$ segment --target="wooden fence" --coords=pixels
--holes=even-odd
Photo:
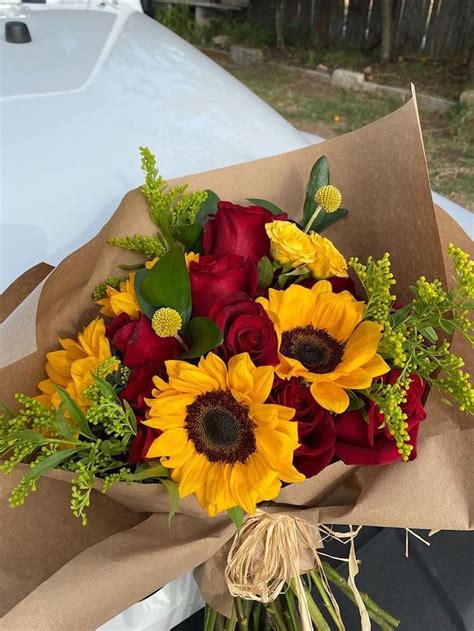
[[[277,1],[282,8],[286,39],[290,43],[314,43],[328,47],[345,45],[363,48],[369,50],[376,47],[381,41],[382,27],[382,0],[250,0],[249,19],[254,23],[273,28]],[[393,0],[393,49],[396,54],[420,53],[433,58],[450,58],[461,55],[467,56],[472,52],[474,41],[474,0]]]

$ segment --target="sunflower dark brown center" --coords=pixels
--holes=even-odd
[[[320,329],[315,329],[310,325],[302,327],[297,327],[288,331],[283,332],[280,352],[284,355],[290,358],[297,359],[310,371],[317,374],[323,374],[332,372],[341,361],[344,350],[343,345],[325,331]]]
[[[248,409],[236,401],[230,392],[224,391],[217,391],[203,394],[197,397],[193,404],[188,406],[185,424],[189,437],[192,441],[197,452],[205,455],[210,462],[218,462],[234,464],[238,462],[245,462],[256,449],[254,430],[255,425],[248,415]]]

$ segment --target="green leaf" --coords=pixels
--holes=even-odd
[[[12,437],[18,440],[30,442],[37,445],[48,442],[48,439],[44,435],[39,432],[33,430],[27,429],[17,430],[12,432]]]
[[[135,434],[137,433],[137,420],[134,412],[128,401],[124,399],[123,401],[123,405],[131,424]]]
[[[132,264],[122,264],[118,265],[119,268],[125,270],[137,270],[144,269],[144,262],[140,263]]]
[[[141,295],[145,300],[156,308],[167,307],[175,309],[181,316],[184,323],[188,322],[191,312],[191,290],[189,276],[182,247],[173,246],[145,275],[140,286]]]
[[[270,286],[273,280],[274,273],[274,269],[271,261],[268,257],[264,256],[259,260],[257,265],[258,277],[258,287],[261,289],[265,289]]]
[[[94,381],[103,397],[107,398],[111,398],[116,404],[122,405],[122,401],[119,398],[112,384],[108,381],[101,378],[96,375],[93,375]]]
[[[235,506],[235,507],[226,510],[230,518],[235,525],[238,531],[240,529],[244,521],[245,513],[240,506]]]
[[[201,205],[196,217],[195,222],[197,224],[203,226],[206,220],[208,215],[217,212],[217,205],[220,200],[216,193],[211,190],[207,189],[206,191],[208,195],[205,201]]]
[[[174,231],[173,235],[185,248],[186,252],[192,252],[203,253],[202,244],[202,240],[203,226],[196,224],[193,224],[181,227]]]
[[[425,338],[434,343],[435,342],[439,339],[437,334],[433,327],[429,326],[426,327],[420,330],[420,332]]]
[[[178,487],[176,483],[168,479],[162,479],[161,481],[163,485],[166,489],[169,495],[170,507],[168,518],[168,524],[171,525],[171,521],[177,511],[179,507],[180,499]]]
[[[394,311],[391,315],[391,322],[394,329],[401,324],[407,317],[412,307],[412,304],[408,304],[403,307]]]
[[[138,303],[142,312],[151,320],[155,311],[155,307],[145,300],[142,295],[141,290],[141,285],[144,279],[148,273],[148,269],[143,269],[135,274],[134,283],[134,289],[137,300]]]
[[[169,473],[169,469],[165,468],[160,462],[154,462],[142,468],[138,471],[134,473],[126,474],[126,480],[133,482],[138,481],[142,481],[151,478],[158,478],[167,477]]]
[[[253,204],[260,206],[275,215],[283,214],[283,211],[277,206],[271,202],[262,199],[254,198],[249,198],[246,200]]]
[[[303,211],[303,225],[307,224],[314,212],[317,206],[315,199],[316,191],[321,187],[329,184],[330,179],[329,168],[329,164],[326,156],[321,156],[314,165],[311,171],[307,187]]]
[[[59,394],[65,410],[69,415],[81,433],[86,436],[95,440],[96,438],[90,429],[89,424],[85,415],[72,398],[67,391],[57,384],[55,387]]]
[[[16,416],[14,412],[4,404],[0,402],[0,414],[4,417],[8,419],[12,419]]]
[[[350,391],[348,393],[350,401],[349,400],[349,405],[347,409],[348,412],[358,410],[364,407],[365,407],[365,403],[363,399],[359,398],[354,392]]]
[[[309,229],[321,233],[330,226],[339,220],[345,218],[348,214],[348,209],[340,208],[332,213],[327,213],[323,210],[321,210],[312,226]]]
[[[25,475],[25,479],[28,480],[36,479],[52,470],[78,451],[78,448],[71,448],[56,452],[45,459],[40,461],[29,470]]]
[[[73,427],[69,421],[65,418],[64,413],[64,405],[65,404],[61,403],[56,413],[55,419],[55,423],[59,433],[61,435],[68,440],[75,441],[76,437],[73,432]]]
[[[187,335],[191,338],[192,344],[189,350],[180,355],[180,359],[196,358],[203,355],[222,344],[223,340],[222,332],[214,321],[204,316],[196,316],[190,320],[187,330]]]
[[[451,321],[444,319],[440,319],[439,322],[440,327],[449,335],[453,334],[455,329],[455,325]]]

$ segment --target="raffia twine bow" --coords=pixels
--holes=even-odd
[[[364,603],[355,583],[355,577],[358,572],[358,563],[355,555],[354,540],[361,527],[354,531],[351,526],[348,533],[340,533],[322,525],[318,527],[291,515],[269,513],[258,509],[253,516],[249,516],[235,536],[228,555],[225,577],[230,594],[235,597],[267,603],[274,601],[284,590],[286,584],[290,584],[297,597],[303,631],[312,631],[313,627],[304,587],[300,574],[302,560],[312,559],[313,567],[317,567],[327,595],[338,619],[338,627],[341,631],[345,629],[338,604],[333,594],[323,568],[319,555],[328,556],[323,553],[318,553],[316,549],[322,540],[320,530],[328,537],[334,538],[343,543],[350,543],[350,553],[348,559],[337,559],[348,562],[349,574],[348,582],[351,587],[359,610],[361,622],[361,631],[370,631],[371,623]]]

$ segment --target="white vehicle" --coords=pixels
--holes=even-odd
[[[156,154],[161,172],[167,179],[287,152],[323,140],[297,130],[258,97],[203,54],[143,13],[139,0],[34,0],[24,3],[0,0],[0,57],[1,185],[0,189],[1,255],[0,292],[22,273],[42,260],[54,265],[97,233],[114,211],[125,193],[141,184],[138,147],[145,144]],[[201,606],[201,599],[189,574],[101,627],[102,631],[126,629],[166,631]],[[472,214],[437,195],[435,200],[472,233]]]

